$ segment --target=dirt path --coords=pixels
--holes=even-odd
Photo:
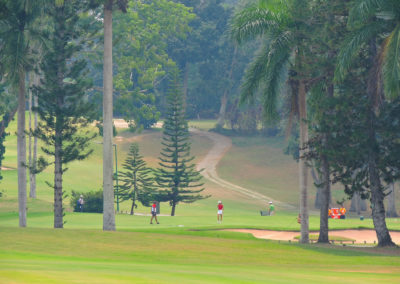
[[[273,201],[277,206],[288,209],[294,209],[295,207],[285,203],[272,199],[272,198],[252,190],[229,182],[219,177],[217,173],[216,167],[225,154],[230,148],[232,145],[231,139],[222,135],[215,133],[192,128],[188,129],[193,134],[209,138],[213,143],[213,147],[209,151],[206,156],[197,166],[197,170],[203,169],[202,174],[205,178],[224,188],[263,202]],[[122,119],[114,119],[114,125],[118,128],[128,128],[128,124]],[[116,139],[122,140],[124,137],[117,136]],[[158,123],[155,127],[162,127],[162,124]]]
[[[205,137],[209,139],[213,142],[213,146],[210,150],[206,156],[197,166],[197,170],[203,169],[202,174],[204,177],[220,186],[258,200],[265,202],[272,201],[278,206],[288,209],[294,209],[294,207],[288,204],[272,199],[272,198],[247,188],[245,188],[235,184],[233,184],[223,179],[218,176],[216,168],[219,162],[232,145],[231,139],[216,133],[198,130],[198,129],[191,128],[190,131],[194,134]]]
[[[232,231],[236,232],[249,233],[253,234],[254,237],[262,239],[278,240],[287,241],[295,241],[295,237],[300,235],[300,232],[286,231],[274,231],[264,230],[242,229],[229,229],[226,231]],[[369,244],[377,242],[376,232],[373,230],[337,230],[329,232],[329,236],[334,236],[347,238],[355,240],[356,243],[363,243],[365,242]],[[391,231],[390,234],[393,242],[400,245],[400,232]],[[310,234],[317,234],[320,232],[310,232]]]

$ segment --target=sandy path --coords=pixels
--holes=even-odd
[[[249,233],[253,234],[254,237],[262,239],[289,241],[289,240],[294,241],[296,236],[300,236],[300,232],[286,231],[273,231],[265,230],[243,229],[229,229],[226,231],[232,231],[236,232]],[[348,238],[353,239],[358,243],[372,243],[377,242],[376,232],[373,230],[337,230],[329,232],[329,236],[336,236]],[[400,232],[391,231],[390,234],[393,242],[400,245]],[[310,232],[310,234],[317,234],[320,232]]]
[[[216,168],[219,162],[232,145],[231,139],[216,133],[203,131],[196,129],[191,128],[190,131],[194,134],[205,137],[209,139],[213,142],[213,146],[210,150],[206,156],[197,166],[197,170],[204,169],[201,174],[209,180],[229,190],[234,191],[251,198],[265,202],[272,201],[278,206],[284,208],[291,209],[295,208],[288,204],[272,199],[272,198],[247,188],[245,188],[235,184],[233,184],[223,179],[218,176]]]

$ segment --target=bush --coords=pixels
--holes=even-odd
[[[98,191],[94,191],[83,193],[75,191],[72,191],[71,204],[71,205],[74,209],[74,212],[80,212],[80,209],[77,203],[81,195],[83,196],[84,204],[83,208],[83,212],[98,213],[102,213],[103,211],[103,192],[104,191],[100,190]]]

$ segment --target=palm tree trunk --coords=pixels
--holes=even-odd
[[[19,214],[19,227],[26,227],[27,225],[26,215],[27,209],[27,197],[26,182],[27,184],[26,175],[26,150],[25,127],[25,71],[21,71],[19,74],[19,81],[18,104],[18,119],[17,142],[18,180],[18,192]]]
[[[217,123],[217,127],[223,128],[222,127],[224,126],[225,122],[226,110],[228,98],[228,93],[230,92],[232,85],[232,79],[233,71],[236,61],[237,47],[235,46],[230,69],[228,76],[229,81],[228,85],[225,89],[222,97],[221,98],[221,103],[218,120]]]
[[[329,163],[326,155],[322,155],[321,157],[323,176],[323,186],[321,192],[321,198],[320,221],[320,230],[319,234],[318,243],[329,243],[329,239],[328,214],[330,198],[330,172]]]
[[[369,45],[371,62],[368,79],[367,93],[369,97],[368,122],[369,149],[368,166],[371,196],[372,217],[378,240],[378,246],[395,246],[391,239],[391,237],[387,228],[385,218],[384,195],[379,173],[378,164],[379,157],[376,149],[378,149],[378,143],[376,139],[376,117],[375,112],[378,95],[378,81],[376,77],[378,73],[377,70],[377,52],[375,39],[372,39]]]
[[[323,186],[321,192],[321,198],[320,221],[320,231],[318,241],[320,243],[329,243],[329,218],[328,214],[330,199],[331,191],[330,170],[329,161],[327,155],[323,154],[322,153],[321,157],[323,176]],[[327,96],[331,99],[334,95],[334,86],[332,82],[328,87],[327,92]],[[326,146],[328,138],[328,133],[324,133],[322,137],[323,141],[323,145]]]
[[[398,217],[398,215],[396,211],[395,194],[395,185],[396,184],[393,183],[389,184],[389,188],[390,192],[388,196],[387,197],[388,201],[387,205],[386,216],[391,218]]]
[[[217,127],[222,128],[224,128],[223,127],[225,123],[225,119],[227,103],[227,88],[224,92],[223,96],[221,98],[221,103],[218,120],[217,121]]]
[[[378,240],[378,246],[382,247],[387,246],[395,246],[392,240],[386,225],[385,216],[385,212],[383,200],[384,200],[384,194],[382,190],[378,171],[376,167],[376,163],[374,157],[372,156],[369,161],[370,189],[371,187],[371,198],[372,216],[374,225]]]
[[[301,158],[305,155],[305,147],[308,140],[308,128],[307,121],[306,94],[305,83],[302,79],[299,82],[299,104],[300,144],[300,149],[299,170],[299,176],[300,198],[300,205],[301,227],[301,236],[300,243],[309,243],[309,220],[307,198],[308,200],[307,184],[307,180],[308,174],[306,162],[305,158]]]
[[[104,5],[104,48],[103,85],[104,83],[103,92],[103,201],[103,230],[111,231],[115,231],[115,218],[114,199],[113,176],[113,158],[112,143],[113,131],[112,127],[113,109],[113,84],[112,61],[112,8],[113,0],[107,0]]]

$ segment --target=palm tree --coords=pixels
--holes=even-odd
[[[103,151],[103,226],[103,230],[108,230],[115,231],[114,191],[113,182],[113,153],[112,148],[113,126],[112,120],[113,116],[113,89],[112,58],[112,15],[114,3],[116,4],[121,11],[126,12],[128,1],[126,0],[104,0],[104,48],[103,71]]]
[[[379,48],[379,53],[376,62],[378,63],[383,75],[384,87],[384,92],[387,97],[391,99],[400,96],[400,6],[400,2],[396,0],[357,0],[350,13],[348,24],[353,30],[351,35],[348,39],[340,53],[338,67],[337,65],[336,75],[338,79],[343,79],[347,73],[347,71],[352,65],[356,56],[362,47],[379,37],[383,39]]]
[[[298,113],[300,126],[300,157],[304,156],[304,150],[308,137],[306,98],[308,80],[305,65],[305,58],[307,54],[304,32],[307,27],[305,20],[308,12],[308,4],[306,0],[280,1],[271,1],[261,0],[257,3],[249,6],[236,14],[233,20],[231,33],[236,41],[240,43],[260,37],[264,43],[246,72],[241,92],[242,102],[246,100],[253,101],[258,89],[262,92],[264,103],[264,111],[267,119],[272,120],[277,118],[277,107],[278,97],[282,92],[282,86],[288,84],[292,93],[293,101],[297,101],[297,109],[292,110]],[[300,209],[301,221],[301,243],[309,243],[309,233],[307,195],[307,182],[308,170],[304,159],[300,158],[299,164]]]
[[[0,48],[2,73],[6,76],[7,80],[11,83],[18,94],[17,158],[18,176],[19,227],[26,227],[27,192],[26,189],[26,150],[25,127],[25,97],[26,93],[25,80],[26,73],[32,67],[32,53],[29,44],[32,38],[37,38],[40,34],[34,24],[35,21],[41,13],[43,5],[39,1],[19,0],[13,1],[1,1],[0,4],[0,32],[1,43]]]
[[[113,76],[112,67],[113,63],[112,58],[112,14],[114,6],[116,5],[120,11],[126,12],[128,4],[128,0],[90,0],[90,4],[94,7],[100,4],[103,4],[104,19],[103,17],[104,37],[103,72],[103,230],[110,231],[115,231],[114,191],[113,182],[113,151],[112,147],[113,127]],[[62,5],[65,0],[56,0],[57,5]]]
[[[390,99],[400,96],[400,2],[396,0],[359,0],[355,2],[350,13],[348,24],[352,28],[352,32],[341,51],[339,55],[339,60],[336,72],[336,77],[340,80],[346,76],[347,71],[351,66],[356,56],[362,47],[368,47],[370,62],[370,66],[367,90],[370,102],[369,111],[369,137],[372,144],[376,145],[376,131],[374,127],[376,118],[376,114],[380,101],[384,94]],[[368,161],[369,173],[368,171],[371,190],[372,216],[378,240],[378,246],[394,246],[387,228],[385,218],[385,211],[383,202],[384,198],[384,194],[382,190],[382,184],[379,174],[377,153],[371,148]],[[382,38],[381,44],[377,48],[377,38]],[[383,80],[383,93],[380,85]]]

